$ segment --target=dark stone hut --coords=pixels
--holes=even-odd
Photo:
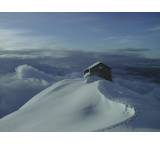
[[[106,80],[112,81],[112,75],[111,68],[110,67],[106,65],[101,62],[97,62],[87,68],[84,72],[84,76],[85,78],[95,75],[100,77]]]

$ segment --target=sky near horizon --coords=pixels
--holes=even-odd
[[[122,52],[137,52],[145,54],[152,57],[160,57],[160,13],[130,13],[124,12],[126,13],[0,13],[0,50],[7,50],[40,49],[66,49],[94,51],[102,51],[111,52],[115,50],[119,50]]]

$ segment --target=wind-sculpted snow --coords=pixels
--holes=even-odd
[[[115,100],[114,101],[109,98],[112,93],[110,87],[115,86],[110,82],[106,82],[102,80],[94,81],[96,82],[86,83],[81,79],[71,79],[69,80],[64,80],[56,83],[41,92],[35,96],[17,111],[5,117],[0,120],[0,131],[94,131],[102,129],[116,125],[125,121],[129,119],[135,115],[135,109],[128,103],[121,103]],[[122,89],[124,93],[129,93],[123,89]],[[107,91],[102,91],[103,88]]]

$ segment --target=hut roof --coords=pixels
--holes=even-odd
[[[94,63],[87,68],[88,69],[90,69],[100,64],[102,64],[109,68],[110,68],[110,67],[106,65],[99,61],[98,61]]]
[[[94,63],[88,67],[88,69],[92,68],[101,63],[102,62],[98,61]]]

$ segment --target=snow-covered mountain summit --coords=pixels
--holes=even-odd
[[[118,87],[111,82],[103,80],[98,80],[90,83],[86,83],[81,79],[69,79],[67,80],[59,81],[41,92],[35,96],[17,111],[5,117],[0,120],[0,131],[94,131],[110,127],[118,124],[129,119],[135,115],[135,111],[133,107],[128,104],[121,103],[115,100],[108,99],[112,94],[110,87],[114,87],[118,91],[123,91],[123,93],[128,93],[128,91],[120,87]]]

